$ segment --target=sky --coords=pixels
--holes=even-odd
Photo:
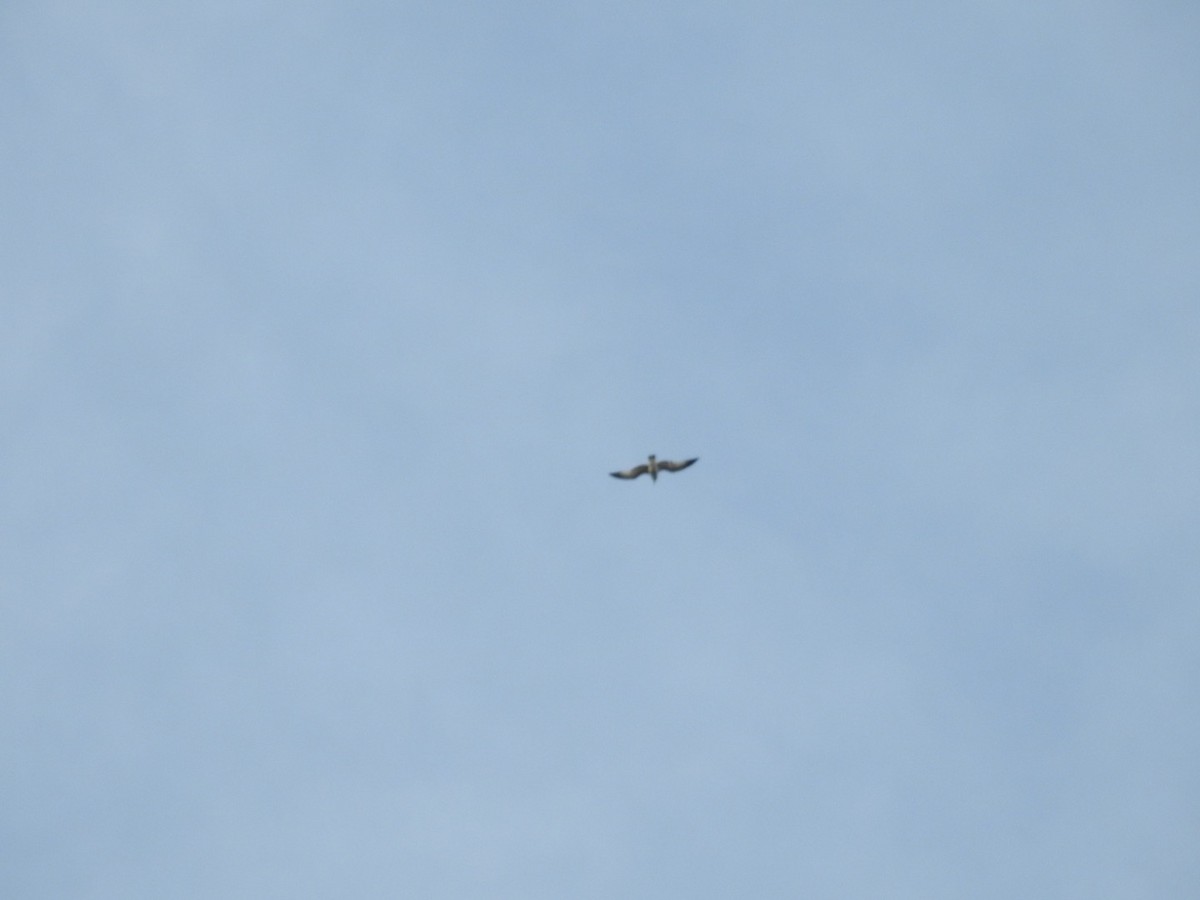
[[[0,894],[7,898],[830,898],[1119,900],[1200,896],[1200,55],[1200,6],[1167,0],[951,2],[521,2],[9,0],[0,11]],[[701,460],[685,472],[625,483],[607,476],[651,455]]]

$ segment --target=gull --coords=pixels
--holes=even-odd
[[[699,459],[694,458],[679,462],[665,460],[659,461],[654,454],[650,454],[647,464],[642,464],[627,470],[610,473],[612,477],[630,480],[648,473],[655,482],[660,471],[677,472],[690,466]]]

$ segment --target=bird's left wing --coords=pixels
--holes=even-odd
[[[679,462],[673,461],[657,461],[658,468],[664,470],[672,472],[679,471],[688,467],[698,461],[698,457]]]

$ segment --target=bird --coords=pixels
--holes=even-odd
[[[648,457],[648,463],[639,465],[624,471],[618,471],[610,473],[612,477],[629,480],[635,479],[644,474],[650,474],[652,481],[656,482],[659,471],[675,472],[686,468],[697,462],[698,458],[694,458],[678,462],[665,460],[659,461],[653,453]]]

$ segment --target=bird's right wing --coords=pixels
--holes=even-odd
[[[623,479],[635,479],[649,471],[649,465],[643,464],[628,470],[609,473],[613,477]]]

